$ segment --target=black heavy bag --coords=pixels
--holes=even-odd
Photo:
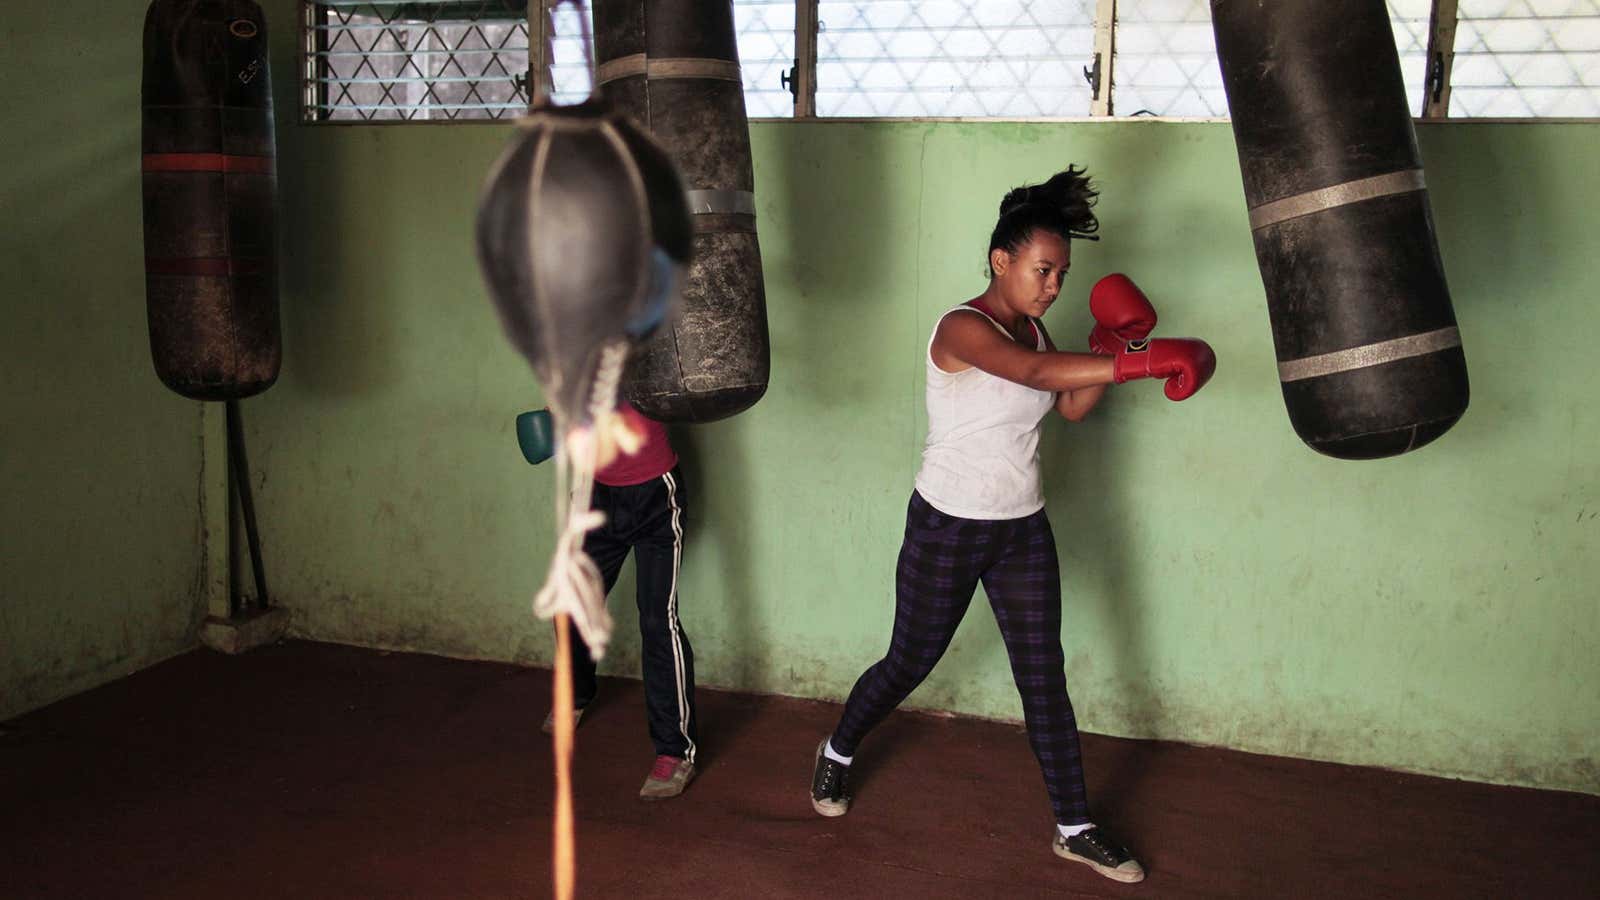
[[[161,381],[181,395],[202,400],[238,399],[264,391],[276,381],[281,361],[276,269],[276,192],[274,135],[266,27],[260,6],[249,0],[155,0],[146,13],[142,89],[142,173],[147,313],[154,364]]]
[[[1259,266],[1267,296],[1284,399],[1295,431],[1312,449],[1337,458],[1364,459],[1395,455],[1423,446],[1447,431],[1466,410],[1469,392],[1465,361],[1439,257],[1420,159],[1384,0],[1212,0],[1212,16]]]
[[[536,109],[518,122],[518,133],[491,170],[479,208],[476,229],[479,262],[507,337],[531,364],[553,412],[558,433],[590,424],[597,402],[609,413],[613,398],[596,394],[596,379],[607,365],[614,365],[613,395],[629,346],[651,334],[672,313],[682,272],[690,253],[691,227],[680,181],[664,149],[631,122],[602,103]]]
[[[683,176],[694,223],[694,250],[680,313],[636,353],[623,386],[629,399],[645,415],[665,422],[706,422],[730,416],[749,408],[764,394],[768,383],[770,358],[765,299],[755,221],[752,167],[731,0],[594,0],[597,78],[607,99],[651,131],[667,149]]]

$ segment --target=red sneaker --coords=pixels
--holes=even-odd
[[[654,799],[674,797],[682,793],[696,772],[693,763],[681,758],[667,755],[662,755],[657,757],[650,773],[640,791],[640,798]]]

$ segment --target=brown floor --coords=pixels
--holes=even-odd
[[[1048,852],[1051,821],[1037,769],[1018,726],[901,713],[888,720],[860,751],[856,808],[841,820],[817,818],[806,799],[813,749],[838,715],[837,705],[702,691],[702,773],[682,798],[651,804],[635,797],[651,759],[637,681],[609,681],[578,732],[579,896],[635,898],[1200,897],[1600,897],[1600,797],[1507,788],[1171,744],[1085,736],[1085,753],[1098,817],[1141,854],[1152,874],[1142,885],[1116,885]],[[384,897],[471,898],[548,897],[550,750],[537,728],[547,706],[547,671],[291,642],[234,659],[200,651],[8,723],[0,731],[0,897],[323,898]]]

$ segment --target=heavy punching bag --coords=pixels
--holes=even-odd
[[[154,365],[161,380],[180,395],[201,400],[235,400],[258,393],[274,384],[281,362],[275,250],[276,191],[274,138],[266,27],[260,6],[249,0],[154,0],[145,20],[142,92],[142,173],[147,313]]]
[[[767,390],[770,360],[765,299],[756,229],[751,159],[731,0],[594,0],[597,81],[607,101],[650,130],[668,150],[683,178],[694,223],[693,254],[679,313],[635,353],[623,387],[628,398],[644,415],[666,422],[706,422],[734,415],[753,405]]]
[[[1439,256],[1420,158],[1385,3],[1380,0],[1212,0],[1212,18],[1260,271],[1266,291],[1283,394],[1294,429],[1316,451],[1346,460],[1393,456],[1423,446],[1449,430],[1467,408],[1469,390],[1465,360]]]

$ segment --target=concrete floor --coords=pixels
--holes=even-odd
[[[1141,885],[1118,885],[1049,853],[1051,820],[1039,774],[1019,726],[897,713],[862,746],[856,766],[857,804],[842,820],[816,817],[806,799],[813,749],[838,716],[838,705],[702,690],[701,774],[681,799],[650,803],[635,797],[652,760],[637,681],[608,681],[579,731],[576,767],[580,896],[630,898],[1283,897],[1600,898],[1600,797],[1500,787],[1172,744],[1085,736],[1086,765],[1096,817],[1139,854],[1151,873]],[[548,897],[552,754],[538,727],[548,705],[549,672],[308,643],[286,643],[234,658],[198,651],[10,722],[0,728],[0,897],[162,898]]]

